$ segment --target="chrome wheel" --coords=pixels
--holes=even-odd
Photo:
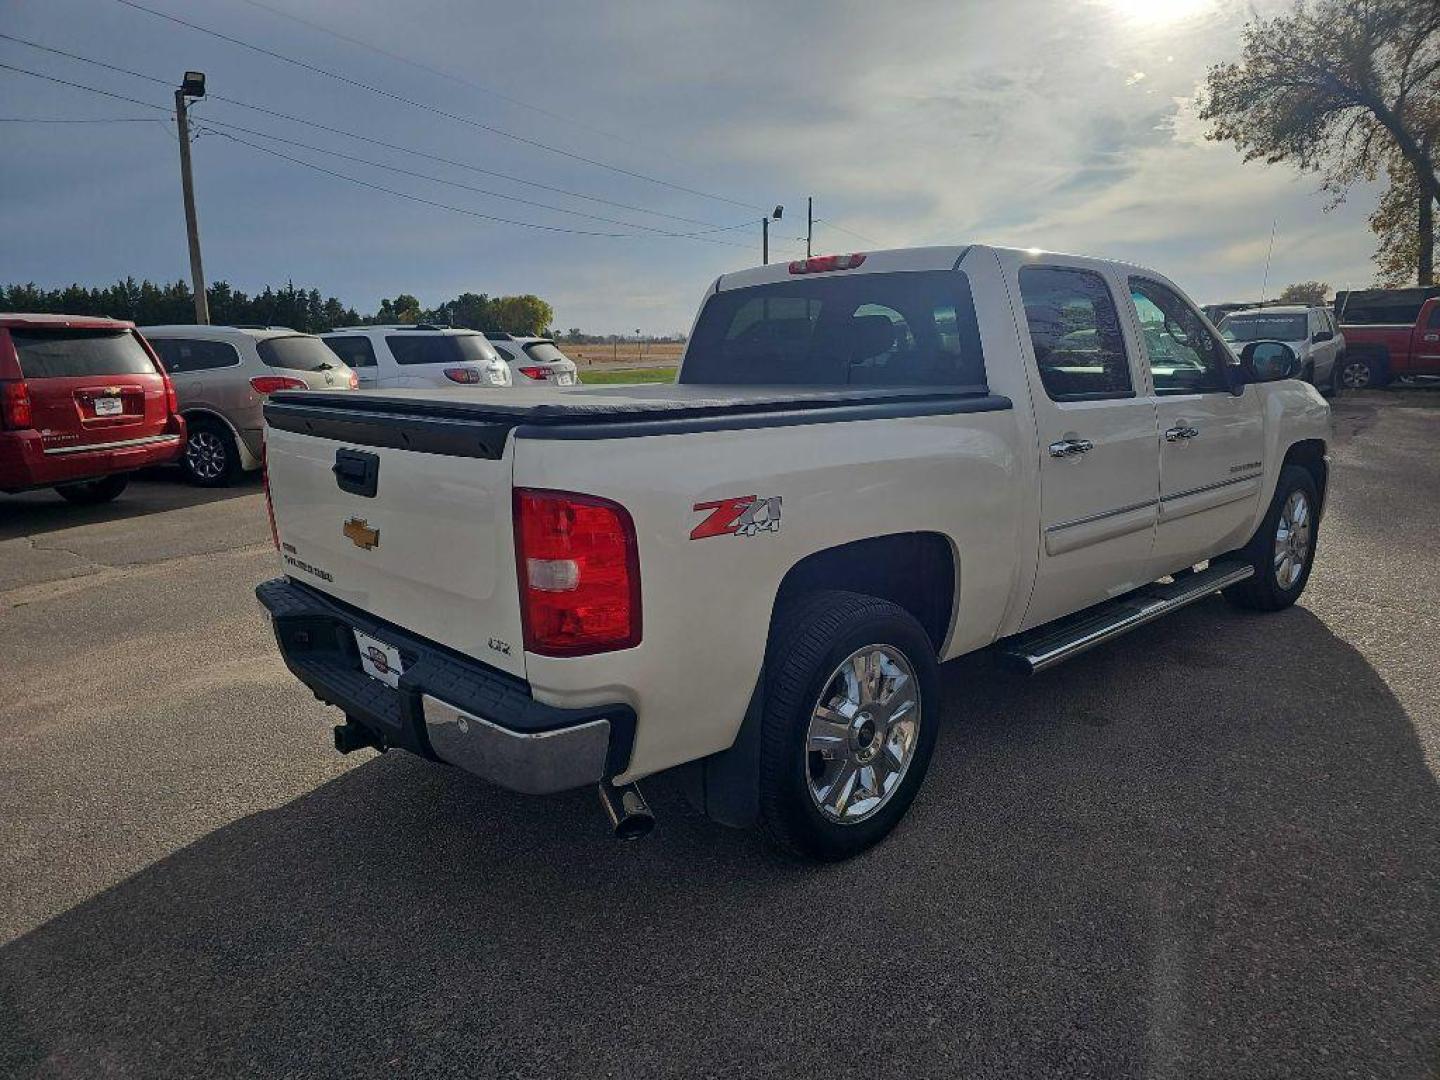
[[[885,806],[899,788],[918,746],[921,717],[921,702],[915,670],[902,652],[889,645],[873,644],[856,650],[834,670],[814,707],[808,728],[806,764],[808,789],[815,805],[828,820],[842,824],[854,824],[868,819]]]
[[[197,479],[204,481],[213,481],[221,477],[226,469],[228,458],[228,450],[220,436],[210,430],[200,429],[194,431],[189,435],[185,457],[187,467]]]
[[[1312,529],[1311,514],[1308,499],[1303,491],[1295,490],[1287,498],[1278,521],[1274,547],[1274,568],[1277,585],[1286,590],[1293,588],[1302,576],[1310,553]]]
[[[1371,383],[1371,371],[1369,365],[1362,361],[1347,361],[1344,366],[1341,375],[1341,382],[1344,387],[1352,389],[1363,389]]]

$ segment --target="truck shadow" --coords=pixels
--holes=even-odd
[[[202,488],[187,482],[178,468],[155,468],[136,474],[126,489],[115,501],[95,506],[72,505],[50,489],[13,495],[0,494],[0,541],[38,535],[95,523],[124,520],[258,493],[261,489],[260,473],[243,474],[232,486],[220,488]]]
[[[756,836],[713,828],[688,810],[671,784],[649,786],[660,825],[650,840],[621,847],[606,838],[593,792],[529,801],[396,753],[372,760],[293,802],[234,822],[0,949],[0,1071],[8,1075],[383,1075],[963,1075],[1422,1075],[1432,1067],[1440,956],[1440,796],[1406,711],[1363,657],[1303,608],[1266,618],[1236,616],[1217,600],[1028,683],[1001,674],[983,654],[944,669],[950,712],[926,786],[909,819],[884,845],[847,865],[813,868],[777,856]],[[866,1053],[837,1059],[834,1040],[858,1028]]]

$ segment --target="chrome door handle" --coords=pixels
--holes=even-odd
[[[1050,455],[1055,458],[1067,458],[1079,456],[1089,452],[1094,448],[1093,442],[1086,439],[1062,439],[1049,445],[1048,450]]]
[[[1177,442],[1181,440],[1196,438],[1200,433],[1198,429],[1186,426],[1188,427],[1173,427],[1164,431],[1165,439],[1169,442]]]

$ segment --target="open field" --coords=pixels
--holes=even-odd
[[[169,473],[146,475],[113,505],[74,508],[47,491],[0,500],[0,1077],[724,1076],[729,1077],[1434,1077],[1440,1014],[1440,621],[1433,531],[1440,509],[1440,389],[1347,393],[1336,401],[1331,483],[1314,574],[1299,605],[1274,617],[1242,614],[1213,598],[1029,681],[1006,675],[983,653],[945,665],[947,704],[930,774],[911,815],[883,845],[845,865],[799,866],[751,835],[701,820],[664,776],[645,786],[660,823],[644,842],[612,842],[591,789],[543,799],[512,795],[403,753],[337,755],[329,729],[338,719],[286,671],[252,589],[279,571],[258,478],[212,493],[185,486]],[[855,1038],[860,1055],[838,1061],[834,1041]]]
[[[684,348],[683,343],[639,343],[631,341],[614,344],[576,345],[560,342],[560,349],[578,364],[583,371],[586,367],[613,364],[627,364],[645,366],[676,366]]]
[[[612,370],[581,368],[580,376],[582,384],[623,384],[646,383],[668,383],[674,380],[676,371],[675,367],[655,367],[651,368],[623,368]]]

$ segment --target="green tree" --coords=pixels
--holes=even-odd
[[[1286,286],[1279,296],[1279,301],[1283,303],[1317,305],[1323,305],[1331,292],[1329,284],[1321,281],[1307,281]]]
[[[1434,269],[1433,206],[1440,197],[1440,178],[1431,149],[1440,134],[1440,5],[1433,0],[1298,0],[1290,15],[1252,21],[1244,29],[1241,61],[1211,66],[1199,114],[1212,124],[1208,138],[1234,143],[1248,161],[1283,162],[1321,174],[1338,201],[1351,184],[1400,164],[1414,180],[1417,231],[1415,273],[1421,284],[1431,284]]]
[[[539,335],[547,330],[554,317],[553,307],[533,294],[525,294],[520,296],[500,297],[494,301],[494,318],[498,324],[496,328],[515,335]]]
[[[397,296],[393,302],[394,322],[411,324],[419,322],[422,312],[419,300],[411,294],[402,293]]]

